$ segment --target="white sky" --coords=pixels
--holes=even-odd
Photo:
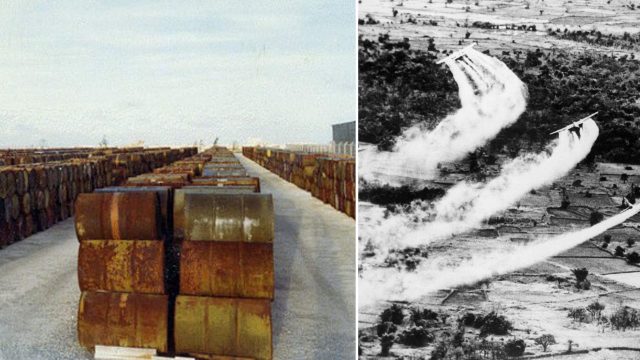
[[[331,140],[331,124],[356,120],[356,59],[355,0],[267,1],[89,1],[66,1],[32,2],[0,0],[0,147],[38,146],[45,140],[47,146],[97,145],[105,135],[110,145],[125,145],[143,139],[147,145],[172,145],[191,144],[201,139],[210,144],[218,136],[221,143],[242,142],[255,137],[271,143],[325,143]]]

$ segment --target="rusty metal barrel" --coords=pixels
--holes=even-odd
[[[191,193],[181,190],[176,190],[174,202],[174,238],[192,241],[231,241],[272,243],[274,235],[274,220],[272,196],[268,194],[205,194]]]
[[[260,182],[259,178],[255,177],[238,177],[234,178],[197,178],[192,180],[192,186],[253,186],[256,192],[260,192]]]
[[[138,192],[153,192],[158,194],[162,219],[162,233],[169,235],[172,230],[172,223],[173,193],[172,188],[168,186],[144,186],[132,187],[116,186],[114,187],[107,187],[95,190],[95,192],[100,193]]]
[[[177,353],[186,353],[194,355],[202,354],[249,358],[259,360],[272,359],[272,328],[270,300],[260,299],[251,299],[200,297],[180,295],[176,297],[175,318],[175,349]]]
[[[221,168],[221,169],[209,167],[209,168],[205,167],[202,173],[202,177],[224,177],[222,178],[229,177],[247,177],[248,174],[244,168],[239,168],[235,169],[231,168]]]
[[[80,247],[78,257],[78,277],[80,289],[84,291],[98,291],[129,292],[155,294],[165,294],[164,278],[165,272],[165,263],[164,242],[149,240],[128,241],[124,240],[85,240],[80,242]]]
[[[186,186],[182,188],[182,190],[189,193],[204,193],[227,194],[250,194],[255,193],[255,188],[252,186]]]
[[[153,348],[163,352],[168,351],[168,317],[169,299],[167,295],[103,292],[82,292],[79,304],[77,329],[80,345],[92,351],[96,344],[114,346]]]
[[[75,205],[76,221],[76,232],[79,240],[100,240],[104,239],[125,240],[157,240],[162,239],[159,199],[155,192],[127,192],[125,193],[99,193],[81,194],[78,198]]]
[[[274,278],[273,245],[268,243],[219,242],[202,241],[184,241],[182,245],[180,260],[180,294],[210,296],[261,298],[273,299],[274,291]]]

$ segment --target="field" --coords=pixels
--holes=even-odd
[[[577,52],[590,51],[619,56],[635,54],[640,56],[639,49],[619,49],[556,38],[547,35],[547,30],[562,29],[588,31],[594,29],[606,34],[622,35],[626,32],[636,33],[640,22],[640,10],[630,10],[630,2],[615,0],[593,0],[589,1],[557,0],[527,1],[483,0],[473,1],[463,0],[395,1],[361,0],[359,4],[359,19],[371,18],[380,24],[360,25],[359,30],[360,34],[366,37],[376,37],[381,33],[387,33],[394,39],[409,38],[412,45],[419,49],[427,50],[428,44],[427,38],[434,38],[437,48],[447,50],[460,48],[459,40],[466,44],[476,41],[483,50],[487,49],[493,54],[504,51],[545,49]],[[499,30],[471,27],[474,22],[490,23],[501,26]],[[523,26],[528,27],[527,31],[517,29]],[[516,29],[506,29],[506,28],[514,25]],[[398,12],[394,17],[394,9]]]
[[[508,319],[513,325],[513,330],[503,336],[491,335],[483,339],[500,342],[521,338],[526,344],[525,356],[547,354],[534,340],[542,334],[552,334],[557,344],[551,345],[547,352],[559,354],[567,350],[570,340],[574,350],[589,350],[612,347],[636,348],[640,329],[614,330],[607,324],[583,323],[568,317],[569,309],[584,307],[596,301],[605,306],[603,313],[607,314],[623,306],[640,309],[640,267],[614,255],[614,249],[619,246],[627,253],[640,251],[638,242],[629,245],[628,239],[640,239],[639,222],[633,219],[563,253],[524,269],[504,275],[494,277],[484,284],[475,286],[441,290],[412,303],[398,303],[408,316],[412,307],[425,308],[440,314],[448,314],[447,322],[428,329],[436,338],[423,346],[409,346],[398,343],[391,348],[391,357],[411,356],[429,358],[440,341],[447,338],[446,333],[453,334],[460,330],[458,320],[468,312],[485,314],[494,311]],[[590,214],[595,210],[610,215],[619,212],[621,196],[630,190],[629,182],[620,180],[622,173],[635,174],[636,170],[625,170],[626,165],[610,163],[597,163],[595,168],[579,167],[552,185],[527,196],[506,211],[495,216],[499,221],[484,224],[481,229],[438,242],[427,247],[426,261],[444,259],[453,263],[463,261],[471,254],[491,253],[519,243],[526,243],[539,237],[557,234],[588,226]],[[392,302],[382,302],[371,306],[361,307],[359,325],[363,358],[378,358],[381,343],[376,340],[376,328],[383,310],[390,306]],[[571,269],[586,268],[589,272],[590,289],[577,289]],[[361,207],[361,227],[376,219],[378,206],[371,204]],[[479,338],[477,329],[467,326],[464,330],[465,337],[471,343]],[[561,209],[561,187],[565,187],[570,203],[565,209]],[[396,334],[411,327],[411,320],[405,319]],[[587,191],[598,196],[584,197]],[[607,181],[598,181],[606,174]],[[623,359],[624,353],[615,353]],[[582,180],[578,187],[576,179]]]

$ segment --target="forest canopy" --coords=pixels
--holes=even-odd
[[[517,153],[520,149],[544,147],[551,139],[549,133],[592,113],[599,112],[595,119],[600,127],[600,135],[591,154],[600,160],[640,164],[640,62],[626,57],[617,58],[599,53],[570,53],[559,50],[537,51],[513,51],[494,54],[519,76],[528,87],[529,99],[527,109],[513,125],[505,129],[484,148],[489,153]],[[457,86],[446,66],[434,63],[441,56],[430,38],[427,51],[412,49],[408,39],[397,41],[389,39],[388,35],[382,35],[376,40],[359,38],[359,141],[376,144],[382,149],[388,149],[404,128],[417,124],[432,128],[448,114],[459,107]]]

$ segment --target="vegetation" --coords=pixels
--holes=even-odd
[[[543,347],[543,351],[546,353],[549,345],[553,345],[557,343],[554,336],[550,334],[544,334],[535,339],[535,343],[540,345]]]
[[[632,264],[636,264],[640,263],[640,256],[637,252],[633,251],[635,252],[628,253],[626,257],[628,262]]]
[[[518,357],[523,355],[526,347],[526,343],[521,339],[513,339],[506,342],[505,347],[505,352],[507,356],[512,357]]]
[[[511,322],[506,319],[503,315],[499,315],[495,312],[491,312],[486,315],[467,313],[460,318],[460,323],[466,326],[470,326],[479,329],[481,336],[490,335],[505,335],[509,333],[509,331],[513,329]]]
[[[590,219],[589,219],[591,226],[592,226],[600,222],[604,219],[604,215],[598,211],[593,211],[590,215]]]
[[[585,30],[579,30],[571,31],[566,28],[562,30],[558,28],[554,29],[548,29],[548,34],[557,38],[586,43],[599,46],[631,50],[640,50],[640,33],[633,35],[627,32],[623,33],[622,35],[604,34],[601,32],[594,29],[589,31]]]
[[[519,51],[506,52],[498,57],[526,83],[530,94],[527,110],[514,125],[504,130],[485,147],[489,153],[512,152],[525,148],[539,149],[550,141],[549,133],[580,117],[598,111],[597,119],[601,132],[588,161],[593,161],[595,156],[607,161],[640,163],[640,107],[636,102],[640,95],[640,63],[634,60],[593,53],[570,54],[560,51],[545,52],[539,50],[523,53]],[[359,140],[376,144],[382,149],[388,149],[404,128],[417,124],[430,128],[459,106],[457,87],[447,68],[435,64],[436,56],[440,56],[431,38],[426,51],[411,49],[408,39],[398,42],[391,41],[387,35],[381,35],[377,41],[359,39],[359,56],[360,73],[359,88]]]
[[[385,334],[380,338],[381,350],[380,355],[384,356],[388,356],[390,352],[391,347],[393,346],[395,338],[395,334]]]
[[[609,317],[609,321],[612,327],[616,330],[620,330],[624,331],[628,329],[637,329],[640,325],[640,312],[636,309],[626,306],[624,306],[619,308]]]
[[[416,248],[410,247],[402,249],[392,249],[389,254],[385,259],[384,265],[387,267],[394,267],[399,269],[403,269],[408,271],[412,271],[416,270],[417,266],[422,262],[422,260],[428,257],[428,253],[425,246]]]
[[[399,336],[399,342],[405,345],[413,347],[421,347],[425,346],[429,343],[433,342],[435,338],[425,327],[417,325],[413,325],[408,328],[402,331]]]
[[[576,286],[578,289],[582,289],[586,290],[590,289],[590,282],[587,278],[589,271],[585,268],[577,268],[571,270],[574,275],[576,279]]]
[[[401,325],[404,319],[404,315],[402,307],[394,303],[392,306],[386,309],[381,313],[380,318],[382,322],[390,322],[396,325]]]
[[[439,188],[432,189],[426,187],[420,190],[415,190],[408,186],[396,187],[392,187],[387,185],[381,186],[374,186],[362,181],[359,183],[359,196],[360,200],[365,201],[384,206],[389,205],[397,205],[408,204],[415,200],[433,200],[444,195],[445,191]]]

